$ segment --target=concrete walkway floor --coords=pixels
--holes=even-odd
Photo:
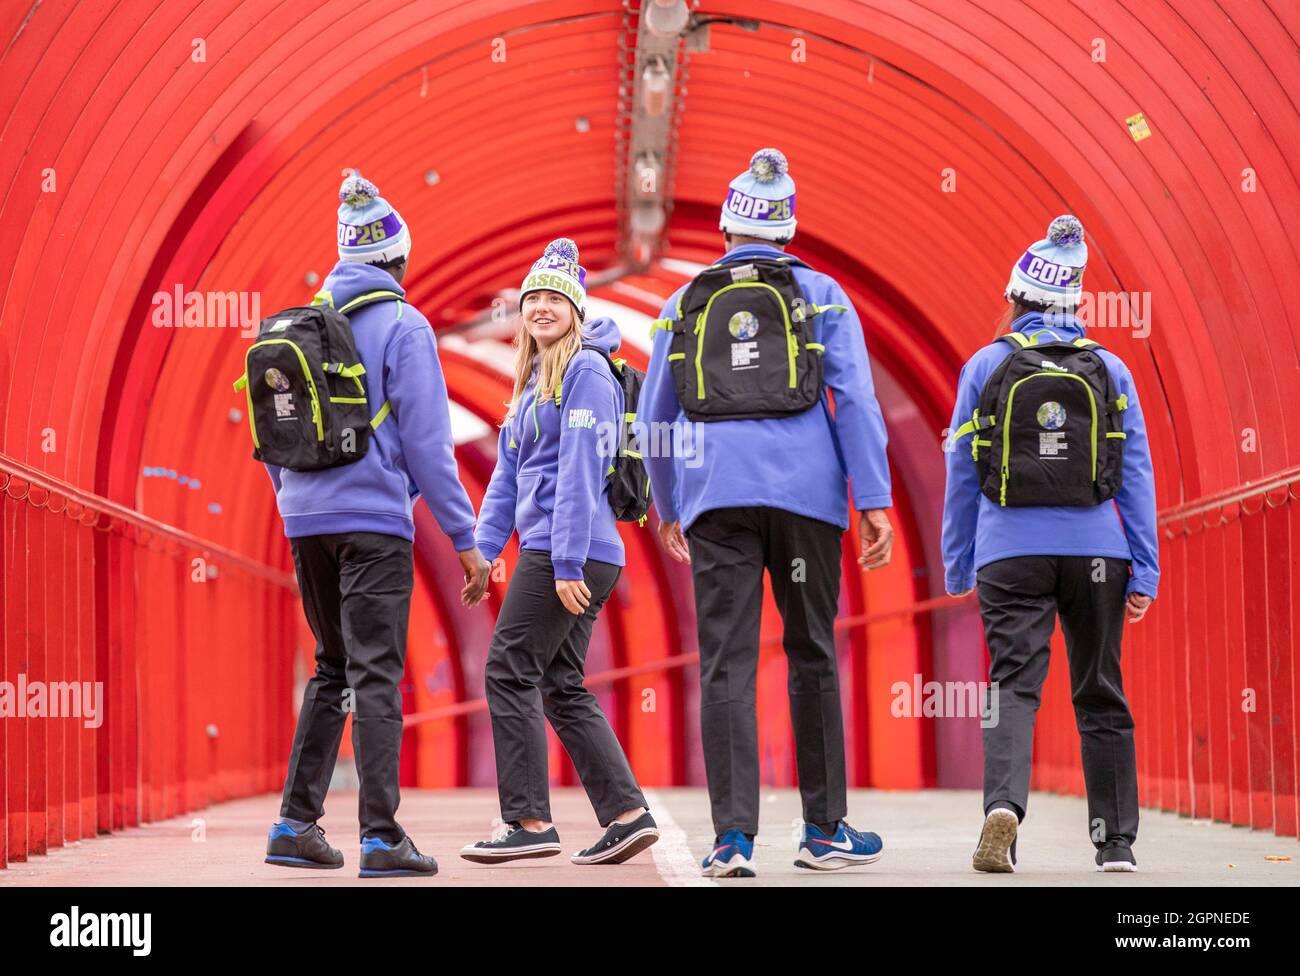
[[[565,850],[564,856],[492,866],[463,861],[456,852],[466,843],[489,837],[497,810],[494,790],[405,790],[398,818],[422,851],[438,858],[437,877],[378,881],[357,879],[356,793],[331,793],[322,825],[347,861],[340,871],[314,871],[279,868],[263,863],[266,832],[278,812],[279,796],[270,794],[226,803],[169,820],[70,845],[0,871],[0,886],[400,886],[553,886],[772,885],[886,886],[1021,885],[1100,886],[1294,886],[1300,884],[1300,846],[1295,839],[1143,809],[1136,851],[1140,871],[1132,875],[1096,873],[1084,806],[1082,799],[1035,793],[1020,835],[1016,875],[980,875],[970,869],[970,859],[980,827],[980,797],[976,791],[852,791],[849,820],[856,828],[881,833],[885,843],[884,857],[873,865],[836,872],[814,872],[792,866],[799,806],[797,792],[784,789],[764,792],[761,830],[756,845],[757,878],[712,882],[699,877],[697,864],[713,843],[707,796],[700,788],[647,790],[663,836],[657,845],[625,865],[578,867],[566,855],[590,844],[601,834],[581,789],[555,789],[552,808]],[[1290,862],[1268,861],[1267,855],[1291,856]]]

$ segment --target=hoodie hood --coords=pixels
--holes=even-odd
[[[393,291],[403,296],[406,292],[388,272],[375,266],[348,261],[339,261],[327,276],[318,295],[329,296],[333,308],[339,308],[360,295],[373,291]]]
[[[621,345],[621,332],[616,322],[611,317],[599,317],[583,323],[581,327],[583,342],[598,346],[612,355]]]
[[[1023,315],[1011,323],[1010,330],[1032,336],[1036,333],[1043,333],[1036,338],[1038,342],[1050,341],[1054,338],[1059,341],[1070,342],[1085,335],[1086,331],[1082,321],[1072,314],[1063,312],[1049,312],[1033,311]]]

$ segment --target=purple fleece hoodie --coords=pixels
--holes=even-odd
[[[592,350],[582,350],[572,358],[563,379],[558,407],[554,395],[537,397],[537,364],[512,418],[500,428],[497,463],[484,498],[474,538],[486,559],[495,560],[517,527],[521,549],[549,551],[556,579],[583,579],[583,565],[588,558],[623,566],[624,549],[607,496],[610,449],[624,412],[622,391],[604,358]],[[611,318],[598,318],[583,324],[583,341],[614,352],[622,342],[618,327]]]
[[[438,523],[459,552],[473,548],[474,511],[459,478],[452,437],[446,386],[438,358],[433,330],[418,309],[404,302],[386,301],[364,306],[349,316],[360,359],[366,370],[364,380],[371,409],[375,413],[387,399],[393,413],[376,429],[366,454],[354,463],[317,471],[297,472],[268,465],[287,537],[367,531],[414,539],[413,503],[422,494]],[[385,290],[405,293],[389,273],[371,265],[340,261],[325,279],[320,294],[328,296],[336,308],[366,292]]]

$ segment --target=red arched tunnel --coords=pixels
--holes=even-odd
[[[344,18],[327,2],[256,6],[232,1],[103,7],[51,1],[1,11],[0,330],[3,680],[103,683],[99,723],[11,715],[0,722],[0,865],[82,837],[280,786],[310,645],[269,480],[249,455],[247,421],[229,383],[240,371],[248,318],[307,301],[335,260],[334,211],[341,170],[355,166],[381,187],[413,229],[408,297],[434,324],[452,401],[461,476],[477,506],[492,470],[510,363],[492,311],[551,237],[573,236],[593,277],[592,299],[621,322],[627,358],[644,369],[649,322],[668,293],[722,253],[716,214],[727,184],[760,145],[780,146],[799,185],[798,255],[843,283],[862,319],[889,432],[899,546],[887,572],[860,574],[847,541],[839,627],[851,784],[898,788],[979,785],[979,718],[956,722],[891,712],[896,682],[982,680],[987,666],[976,607],[944,597],[939,548],[944,438],[960,364],[993,336],[1009,266],[1057,213],[1077,213],[1089,233],[1089,289],[1123,297],[1130,314],[1102,339],[1129,364],[1142,394],[1156,468],[1164,582],[1152,614],[1129,634],[1125,674],[1136,717],[1143,804],[1297,835],[1297,665],[1300,661],[1300,434],[1292,420],[1300,390],[1298,119],[1300,11],[1285,2],[940,0],[702,3],[677,67],[669,218],[648,268],[627,272],[622,186],[638,5],[598,0],[373,2]],[[645,784],[701,783],[690,576],[660,549],[651,526],[623,526],[628,566],[592,643],[587,672]],[[494,777],[481,671],[502,587],[473,612],[458,606],[460,571],[449,542],[419,507],[402,778],[410,786],[491,785]],[[795,780],[778,617],[769,603],[758,694],[765,782]],[[1078,747],[1065,673],[1050,675],[1035,748],[1035,786],[1081,794]],[[163,322],[156,310],[194,293],[205,313]],[[568,761],[553,741],[555,775],[572,783]]]

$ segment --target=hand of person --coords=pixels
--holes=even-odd
[[[961,598],[973,593],[976,587],[971,587],[964,590],[957,592],[948,591],[948,595],[955,598]]]
[[[1129,623],[1136,623],[1141,621],[1146,614],[1153,601],[1153,597],[1137,592],[1127,594],[1126,605]]]
[[[556,592],[566,609],[576,615],[582,614],[590,604],[591,592],[583,580],[576,580],[556,579],[555,584]]]
[[[891,558],[894,533],[886,509],[875,509],[862,511],[859,526],[861,541],[861,554],[858,563],[868,570],[878,569],[888,565]]]
[[[659,521],[658,530],[661,542],[672,558],[679,562],[689,564],[691,560],[687,541],[681,529],[681,521]]]
[[[465,583],[460,595],[462,605],[466,607],[474,607],[484,599],[488,586],[491,566],[477,547],[457,553],[464,573]]]

